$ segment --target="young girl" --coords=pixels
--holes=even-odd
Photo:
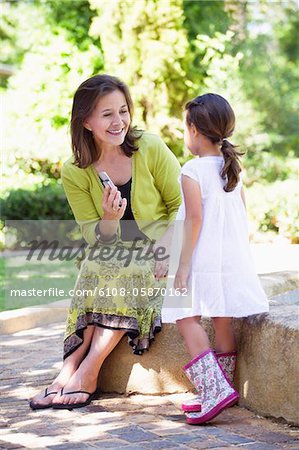
[[[235,403],[239,396],[232,384],[236,360],[236,346],[231,323],[231,317],[243,317],[268,311],[268,302],[254,269],[249,247],[244,193],[240,176],[241,169],[239,159],[240,154],[227,139],[232,135],[235,124],[234,112],[228,102],[221,96],[209,93],[195,98],[186,105],[184,138],[186,146],[196,157],[182,167],[180,180],[183,197],[183,202],[178,212],[177,219],[184,220],[184,232],[182,249],[173,287],[181,292],[181,296],[187,289],[192,297],[192,307],[164,308],[161,319],[165,322],[176,322],[192,359],[184,368],[185,373],[197,390],[198,395],[196,399],[183,404],[182,408],[186,413],[187,424],[202,424],[215,417],[224,409]],[[215,333],[215,352],[211,347],[208,337],[199,322],[201,316],[211,317]]]

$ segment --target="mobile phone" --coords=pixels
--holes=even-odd
[[[113,182],[109,176],[105,171],[101,171],[100,173],[99,171],[99,178],[100,178],[102,183],[104,187],[104,188],[108,185],[111,189],[115,187],[114,183]]]
[[[116,187],[111,179],[107,173],[108,172],[102,171],[100,172],[99,173],[99,177],[104,187],[104,188],[108,185],[111,189],[115,187]],[[120,208],[122,204],[122,199],[120,199],[119,206]]]

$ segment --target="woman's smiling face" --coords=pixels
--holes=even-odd
[[[123,142],[128,131],[131,120],[129,111],[125,96],[120,90],[116,90],[111,92],[100,98],[94,110],[84,124],[87,129],[91,130],[96,141],[100,144],[108,144],[114,146],[120,146]]]

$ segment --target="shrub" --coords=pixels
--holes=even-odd
[[[294,157],[294,153],[290,153],[288,158],[276,155],[274,153],[263,151],[259,151],[253,152],[249,151],[244,157],[242,161],[246,171],[245,182],[248,187],[256,182],[263,183],[272,183],[278,180],[286,180],[292,177],[296,178],[299,159]]]
[[[39,184],[32,187],[32,189],[17,189],[9,191],[3,199],[1,199],[0,204],[2,220],[33,220],[50,219],[71,220],[73,219],[73,215],[67,201],[61,184],[52,180],[47,184]]]
[[[293,243],[299,243],[298,233],[299,229],[299,222],[297,188],[298,183],[296,179],[290,179],[283,181],[278,181],[267,185],[263,185],[256,183],[246,190],[247,204],[249,219],[253,234],[257,232],[273,232],[282,237],[285,237]]]
[[[33,185],[32,189],[15,189],[6,193],[6,196],[0,202],[2,224],[1,228],[5,230],[6,240],[5,244],[3,234],[0,249],[8,248],[13,249],[25,249],[32,240],[37,240],[40,242],[46,239],[49,242],[57,240],[59,246],[72,245],[81,237],[76,230],[78,228],[75,223],[72,212],[67,201],[61,184],[53,180],[48,179],[46,184]]]
[[[17,157],[13,165],[17,167],[18,172],[22,170],[25,174],[42,175],[46,178],[56,179],[56,180],[60,179],[60,175],[62,166],[62,161],[51,161],[45,157],[45,159],[39,158],[26,158]]]

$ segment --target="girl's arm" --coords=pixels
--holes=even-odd
[[[182,186],[184,198],[186,213],[184,224],[184,229],[183,244],[181,252],[179,266],[175,277],[174,288],[179,290],[187,288],[187,281],[190,270],[193,251],[200,233],[202,222],[202,203],[200,187],[198,182],[191,178],[185,175],[182,175]]]

